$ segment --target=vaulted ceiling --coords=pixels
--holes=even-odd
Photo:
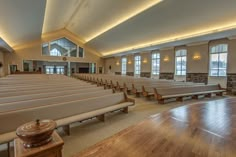
[[[96,50],[104,56],[123,53],[127,52],[132,53],[138,51],[182,44],[232,36],[236,35],[236,0],[46,0],[0,0],[0,37],[7,41],[11,47],[30,41],[40,39],[42,34],[62,29],[66,29],[78,36],[83,41],[85,45]]]

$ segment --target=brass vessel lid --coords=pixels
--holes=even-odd
[[[54,130],[56,127],[56,125],[55,121],[51,120],[41,120],[37,119],[36,121],[32,121],[22,125],[21,126],[17,128],[16,133],[19,136],[23,136],[27,137],[40,135],[48,132],[49,131]]]

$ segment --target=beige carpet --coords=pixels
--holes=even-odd
[[[65,143],[63,150],[63,157],[70,157],[84,149],[108,137],[113,135],[118,132],[132,125],[136,124],[141,121],[150,116],[170,109],[185,105],[202,101],[208,101],[212,100],[226,98],[224,97],[214,97],[210,99],[205,98],[201,100],[189,100],[182,102],[175,102],[169,103],[162,105],[158,104],[156,100],[146,100],[146,98],[135,98],[136,102],[135,107],[130,108],[130,112],[127,114],[120,112],[115,112],[108,115],[105,122],[101,122],[95,119],[91,120],[81,123],[76,123],[71,126],[71,136],[64,136],[60,129],[59,131]],[[8,157],[5,149],[7,147],[3,144],[0,148],[0,157]],[[128,97],[134,98],[134,96],[130,96]],[[11,154],[13,157],[13,150]]]

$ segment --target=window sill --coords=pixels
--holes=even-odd
[[[209,76],[207,77],[216,78],[227,78],[227,76]]]

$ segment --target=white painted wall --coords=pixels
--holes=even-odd
[[[226,88],[227,86],[227,77],[217,77],[209,76],[208,79],[208,83],[211,84],[220,84],[222,88]]]
[[[209,56],[208,43],[206,42],[201,42],[203,43],[187,45],[186,47],[187,49],[187,73],[209,73]],[[166,48],[168,49],[164,49],[160,50],[161,63],[160,68],[160,73],[174,73],[175,71],[175,55],[174,48]],[[213,43],[226,42],[228,42],[229,46],[228,61],[228,73],[236,73],[236,39],[231,39],[227,41],[224,39],[217,41],[213,41]],[[141,67],[141,71],[144,72],[151,72],[151,52],[140,52],[142,60]],[[120,71],[121,67],[116,65],[116,61],[120,59],[116,58],[112,57],[113,58],[109,58],[105,59],[105,67],[109,67],[107,66],[110,65],[115,68],[112,69],[113,73],[114,72]],[[209,77],[208,79],[209,83],[215,83],[219,84],[223,87],[226,87],[227,83],[227,77]],[[130,64],[127,64],[127,72],[133,72],[134,70],[134,55],[132,54],[127,56],[128,62],[130,61]],[[174,79],[179,81],[186,80],[185,76],[175,76]],[[192,59],[195,55],[199,55],[201,59],[197,60]],[[147,63],[143,63],[143,59],[147,59]],[[165,58],[168,58],[168,61],[165,60]],[[153,78],[157,78],[159,76],[157,76]],[[104,72],[107,73],[107,71]]]

